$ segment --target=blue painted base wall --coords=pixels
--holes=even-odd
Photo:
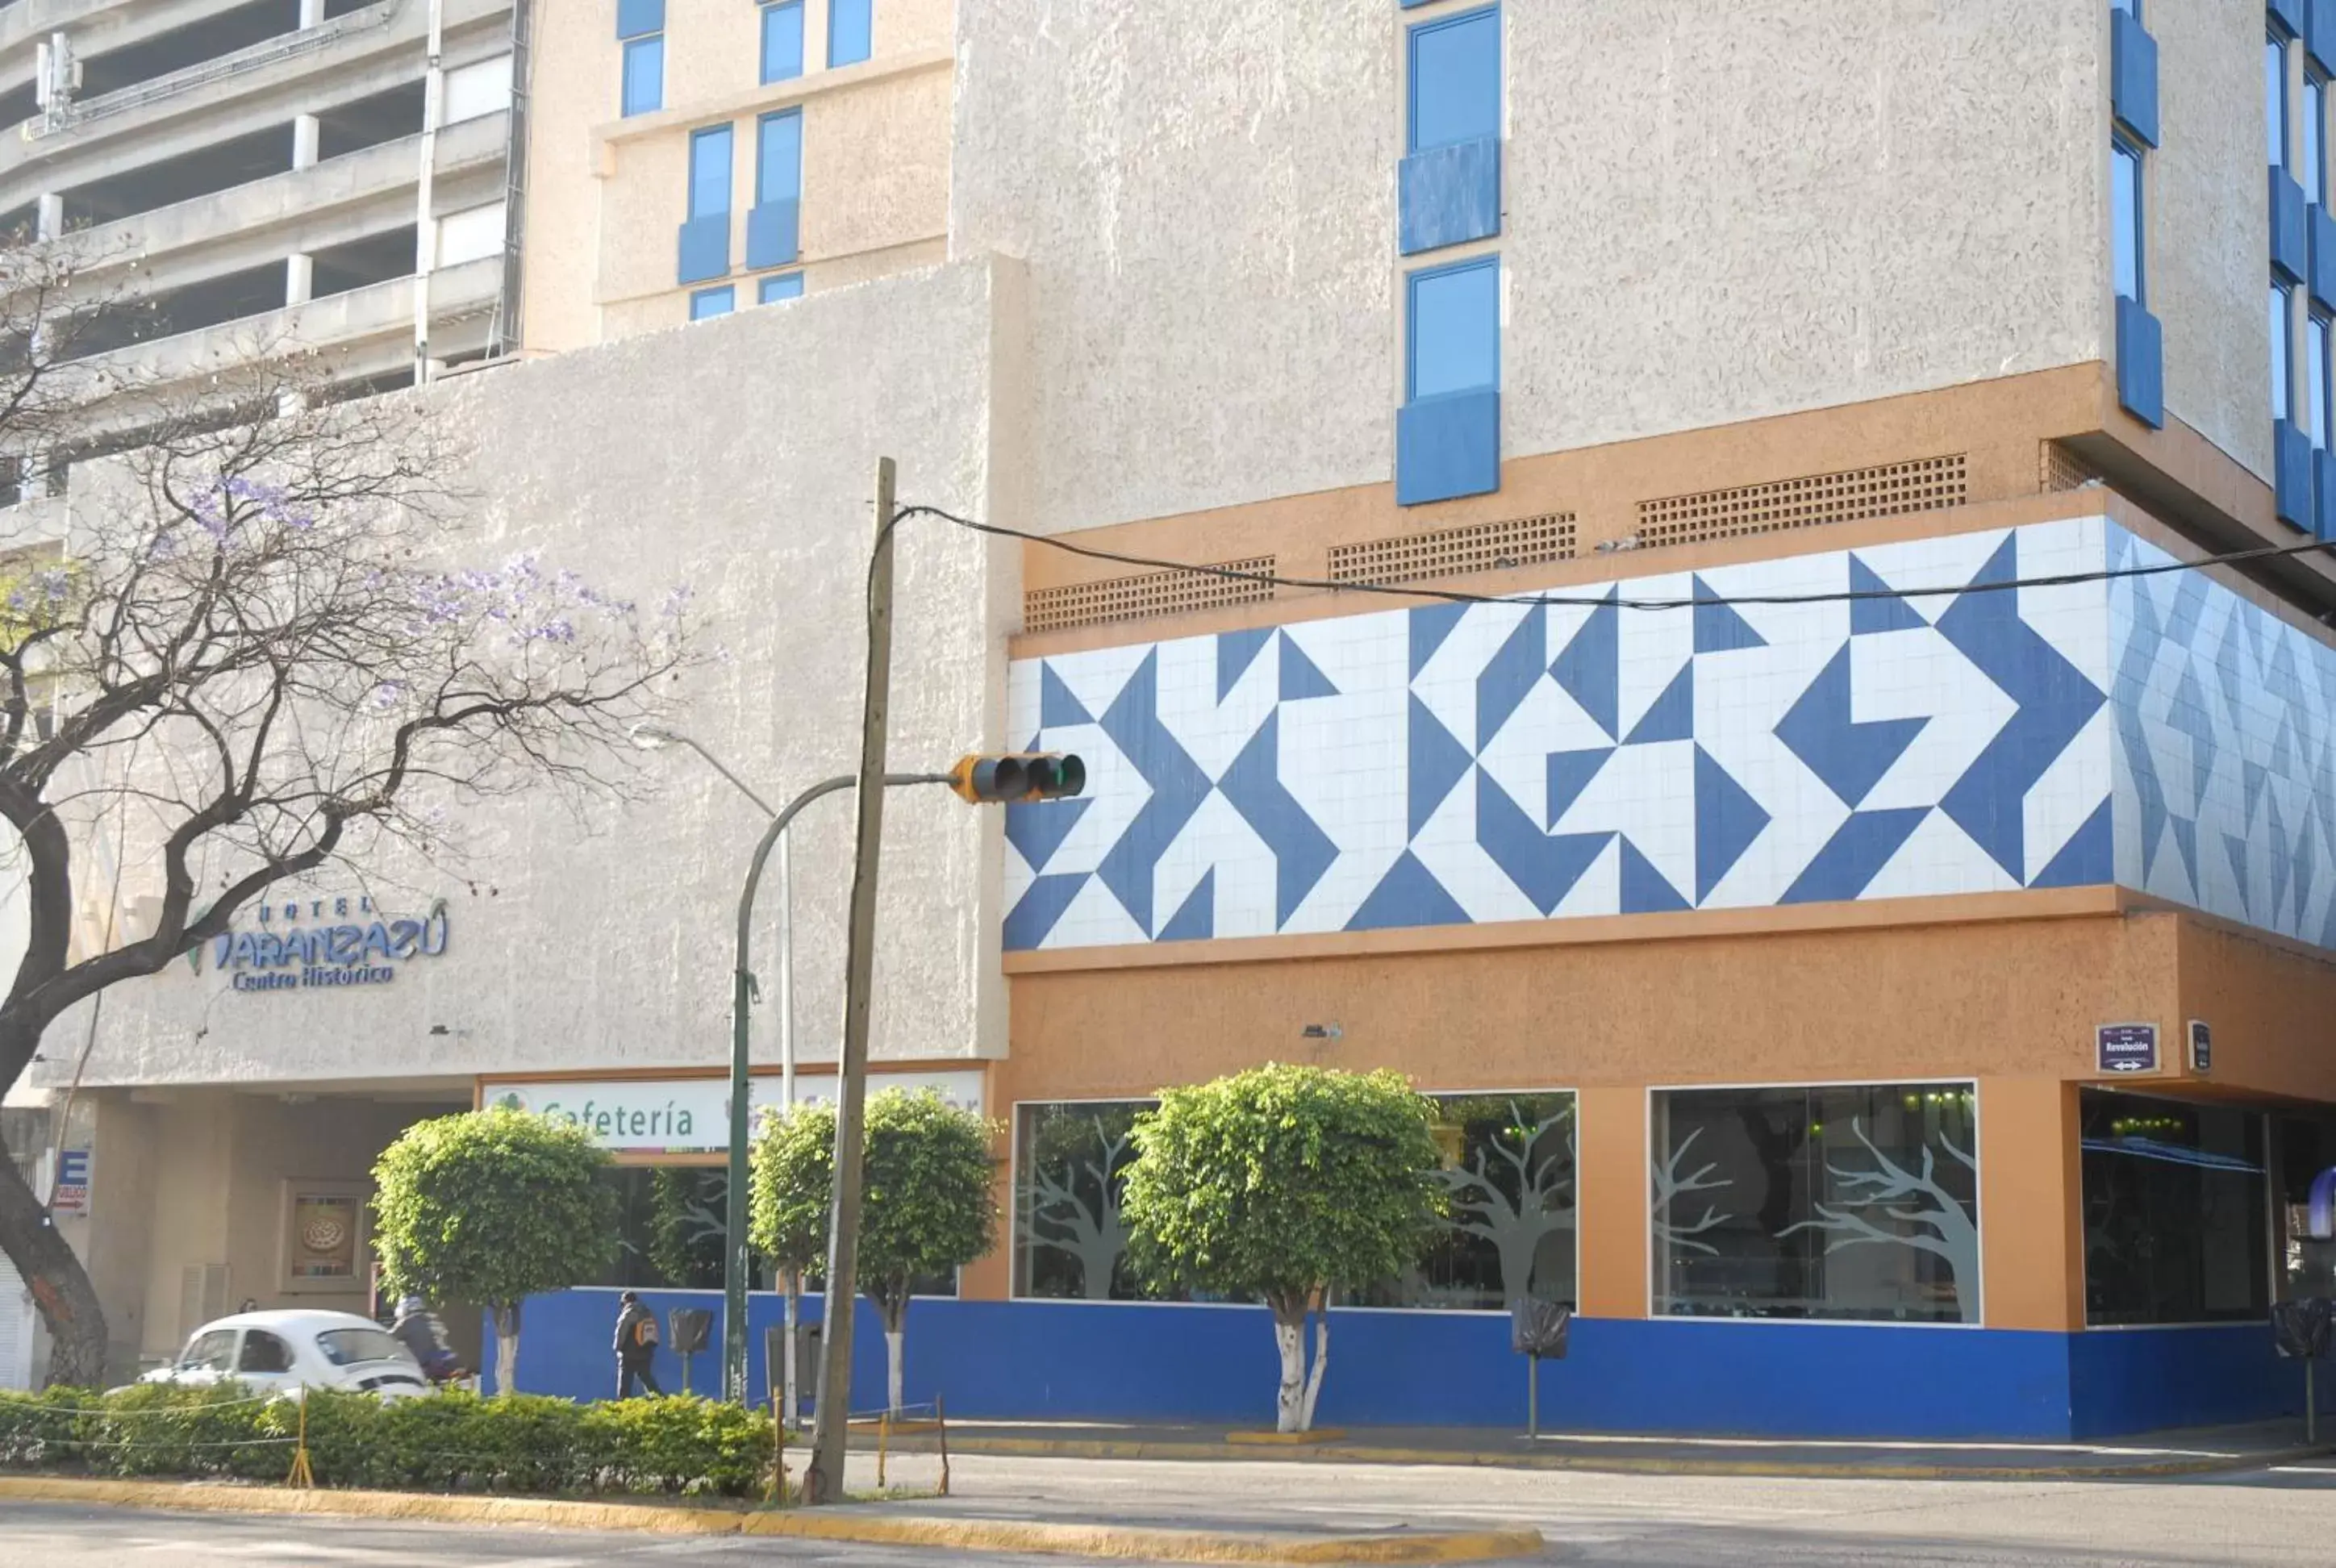
[[[2061,1440],[2302,1415],[2302,1369],[2274,1356],[2267,1326],[2061,1334],[2026,1331],[1725,1320],[1580,1320],[1574,1326],[1569,1360],[1543,1365],[1541,1418],[1547,1427],[1582,1431],[1789,1437]],[[906,1385],[912,1404],[944,1397],[952,1415],[971,1418],[1271,1423],[1278,1364],[1267,1313],[1253,1308],[920,1299],[908,1315]],[[1331,1360],[1318,1417],[1328,1426],[1523,1426],[1525,1365],[1511,1352],[1505,1315],[1348,1310],[1332,1314]],[[523,1312],[518,1383],[523,1390],[592,1399],[614,1393],[614,1291],[583,1290],[531,1299]],[[884,1389],[883,1340],[872,1309],[861,1302],[855,1330],[854,1406],[873,1408]],[[765,1396],[764,1330],[782,1320],[778,1297],[758,1294],[750,1300],[750,1382],[757,1400]],[[643,1291],[662,1320],[680,1304],[714,1311],[713,1345],[722,1339],[718,1292]],[[691,1383],[701,1393],[719,1387],[718,1353],[696,1356]],[[669,1390],[682,1387],[682,1362],[668,1348],[658,1352],[657,1372]],[[817,1321],[822,1302],[810,1297],[803,1315]]]

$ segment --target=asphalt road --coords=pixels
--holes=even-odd
[[[1420,1467],[1092,1462],[967,1457],[958,1466],[959,1496],[903,1511],[1069,1519],[1105,1517],[1188,1526],[1351,1531],[1526,1522],[1544,1531],[1549,1563],[1671,1568],[2275,1568],[2336,1562],[2336,1463],[2159,1483],[1863,1482],[1652,1477]],[[840,1563],[862,1568],[931,1568],[952,1553],[764,1540],[716,1540],[208,1515],[170,1515],[47,1505],[11,1505],[0,1512],[0,1562],[54,1568],[582,1568],[586,1565]],[[973,1560],[1000,1567],[1069,1560],[996,1555]]]

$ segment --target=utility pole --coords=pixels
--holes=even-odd
[[[836,1143],[820,1373],[811,1457],[805,1478],[805,1501],[816,1504],[839,1500],[843,1493],[864,1150],[866,1083],[878,876],[884,798],[892,609],[895,463],[885,456],[877,464],[875,507],[876,541],[867,579],[867,654],[862,744],[857,794],[857,847],[849,911],[845,1005],[837,1087]]]

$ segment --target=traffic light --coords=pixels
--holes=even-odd
[[[965,756],[950,771],[950,787],[962,799],[972,803],[1040,802],[1082,794],[1086,778],[1084,762],[1075,755],[1044,754],[1013,754],[996,756]]]

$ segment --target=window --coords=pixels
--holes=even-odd
[[[2268,1313],[2270,1267],[2263,1117],[2257,1113],[2086,1089],[2079,1094],[2087,1320],[2090,1327],[2259,1320]]]
[[[1500,136],[1502,68],[1498,7],[1490,8],[1412,28],[1409,34],[1408,152]]]
[[[735,289],[731,285],[695,291],[690,298],[690,319],[696,321],[728,314],[735,308]]]
[[[757,127],[756,205],[764,205],[782,200],[800,200],[801,191],[802,144],[802,115],[799,108],[762,115]]]
[[[2134,16],[2136,21],[2141,20],[2141,0],[2111,0],[2111,12],[2122,12]]]
[[[785,0],[782,3],[764,5],[761,19],[761,83],[769,83],[801,77],[803,68],[803,18],[802,0]]]
[[[411,1361],[413,1357],[402,1342],[378,1329],[328,1329],[316,1337],[317,1347],[330,1364],[344,1368],[367,1362],[381,1361]]]
[[[868,61],[872,53],[872,0],[830,0],[829,19],[828,63],[831,68]]]
[[[727,125],[700,130],[691,137],[688,216],[694,219],[728,213],[731,208],[733,131]]]
[[[1671,1091],[1653,1095],[1651,1221],[1655,1313],[1679,1316],[1977,1323],[1981,1318],[1975,1089],[1968,1084],[1944,1084]]]
[[[1364,1306],[1495,1310],[1527,1294],[1570,1305],[1577,1300],[1575,1097],[1566,1091],[1434,1095],[1436,1142],[1445,1149],[1452,1213],[1412,1271],[1341,1298]],[[1167,1295],[1129,1270],[1116,1213],[1125,1170],[1134,1155],[1131,1129],[1153,1101],[1024,1104],[1016,1112],[1013,1290],[1016,1296],[1103,1300],[1163,1299]]]
[[[180,1370],[208,1370],[224,1373],[229,1370],[233,1363],[237,1337],[236,1329],[210,1329],[194,1337],[184,1350],[177,1365]]]
[[[2113,141],[2112,184],[2115,283],[2117,294],[2137,304],[2145,304],[2145,246],[2143,155],[2137,147],[2119,137]]]
[[[1412,274],[1407,281],[1406,401],[1414,402],[1448,393],[1497,387],[1499,381],[1499,273],[1497,258],[1488,258]]]
[[[766,276],[759,281],[756,302],[765,305],[800,297],[803,292],[803,275],[799,271]]]
[[[2287,55],[2287,41],[2276,31],[2267,37],[2264,46],[2265,122],[2267,157],[2273,168],[2289,168],[2291,160],[2290,115]]]
[[[2330,317],[2315,311],[2308,320],[2305,341],[2307,353],[2305,396],[2308,433],[2315,449],[2326,450],[2331,446],[2330,429],[2331,404],[2329,377],[2331,362],[2331,322]]]
[[[2313,1295],[2336,1296],[2336,1241],[2314,1241],[2309,1234],[2309,1194],[2318,1174],[2336,1164],[2336,1116],[2290,1114],[2278,1116],[2273,1125],[2275,1140],[2272,1167],[2278,1183],[2273,1214],[2279,1224],[2280,1267],[2277,1271],[2277,1295],[2282,1300]]]
[[[2328,196],[2328,175],[2326,141],[2327,80],[2313,72],[2307,73],[2303,102],[2301,174],[2307,201],[2324,206]]]
[[[661,109],[664,44],[661,34],[653,34],[627,41],[622,49],[622,115],[628,118]]]
[[[2270,344],[2272,413],[2274,420],[2288,420],[2292,414],[2292,288],[2286,285],[2274,283],[2269,288],[2267,326]]]
[[[258,1329],[247,1329],[243,1337],[237,1368],[241,1373],[280,1374],[291,1371],[293,1364],[290,1348],[283,1339],[271,1333]]]

